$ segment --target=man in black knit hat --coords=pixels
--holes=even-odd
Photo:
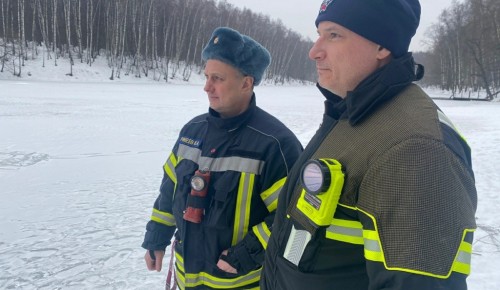
[[[323,122],[290,173],[280,195],[271,237],[269,241],[260,285],[262,290],[292,290],[296,289],[333,290],[428,290],[434,289],[467,290],[466,279],[470,272],[472,245],[477,197],[469,147],[452,123],[421,88],[412,83],[423,76],[423,67],[415,64],[408,47],[419,23],[420,7],[418,0],[324,0],[315,23],[319,35],[308,56],[316,62],[319,89],[326,99]]]

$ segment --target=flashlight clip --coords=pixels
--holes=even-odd
[[[188,221],[195,223],[201,223],[202,220],[205,213],[205,209],[207,204],[207,196],[210,179],[210,172],[207,168],[202,170],[197,170],[193,176],[190,181],[191,190],[187,198],[186,205],[186,209],[184,212],[183,218]]]
[[[334,214],[340,198],[344,182],[344,172],[341,163],[334,159],[327,158],[309,161],[321,165],[321,171],[325,174],[321,183],[327,185],[318,192],[308,192],[307,188],[304,184],[297,202],[296,208],[313,224],[315,228],[323,226],[329,226],[333,219]],[[304,169],[310,163],[306,163]],[[301,174],[303,175],[305,170],[303,169]],[[304,180],[303,176],[301,179]]]

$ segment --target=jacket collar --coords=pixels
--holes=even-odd
[[[372,112],[380,105],[394,97],[414,81],[422,78],[423,74],[423,67],[417,64],[417,69],[411,53],[407,54],[399,58],[393,60],[386,65],[375,71],[358,85],[355,90],[348,93],[345,99],[342,98],[317,85],[320,90],[327,100],[325,102],[325,113],[335,119],[344,118],[348,118],[350,125],[355,125]]]
[[[249,106],[246,111],[234,117],[228,118],[221,118],[219,113],[209,107],[209,113],[207,118],[209,123],[212,124],[218,128],[227,130],[228,131],[232,131],[244,125],[256,109],[256,98],[254,93],[251,98]]]

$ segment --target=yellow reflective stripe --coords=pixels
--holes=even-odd
[[[462,241],[459,247],[456,258],[455,259],[452,268],[453,271],[467,275],[469,275],[471,271],[472,246],[473,245],[469,243],[464,240],[467,233],[470,232],[474,232],[474,230],[465,230],[463,236]]]
[[[184,264],[184,260],[182,256],[176,251],[175,252],[175,259],[176,257],[175,263],[177,270],[177,271],[175,274],[175,278],[177,282],[177,284],[181,290],[185,289],[185,277],[184,275],[185,271]]]
[[[175,274],[175,280],[179,289],[184,290],[186,286],[185,285],[185,279],[184,272],[181,272],[177,266],[177,270]]]
[[[151,220],[169,226],[175,226],[175,219],[173,215],[169,213],[160,211],[154,208],[151,216]]]
[[[326,233],[326,237],[330,239],[344,242],[353,244],[362,245],[364,244],[363,235],[362,224],[358,221],[347,220],[339,219],[334,218],[331,225],[327,229]]]
[[[474,229],[466,229],[463,234],[461,243],[458,250],[454,261],[449,271],[446,275],[438,275],[428,272],[396,267],[389,267],[386,262],[377,230],[377,225],[374,217],[366,212],[358,208],[358,210],[372,219],[376,230],[363,230],[364,242],[364,253],[367,260],[378,262],[382,262],[387,270],[394,270],[443,279],[449,278],[453,271],[467,275],[470,274],[470,268],[472,252],[472,245],[465,241],[465,237],[468,232],[474,232]]]
[[[176,277],[178,285],[181,289],[188,287],[195,287],[203,285],[218,289],[232,289],[245,286],[250,284],[257,283],[260,279],[261,272],[261,268],[250,272],[248,274],[233,278],[221,278],[217,277],[205,272],[195,273],[185,273],[184,262],[182,256],[176,252],[175,254],[176,260],[176,264],[177,270]],[[259,289],[258,287],[256,288],[250,288],[253,289]]]
[[[365,211],[358,208],[356,209],[372,219],[375,230],[363,230],[364,248],[364,255],[367,260],[369,260],[383,263],[386,269],[390,269],[387,265],[384,256],[378,231],[376,219],[372,215]],[[394,270],[399,270],[397,269],[391,269]],[[402,271],[407,271],[406,269]]]
[[[176,263],[178,263],[180,267],[180,268],[183,272],[185,271],[184,268],[184,261],[183,256],[182,256],[176,251],[175,250]]]
[[[458,251],[456,259],[453,264],[452,270],[466,275],[470,274],[471,263],[470,265],[471,259],[471,254],[461,250]],[[473,247],[469,244],[471,248]]]
[[[185,287],[194,287],[204,285],[214,288],[219,289],[233,289],[239,287],[243,287],[246,285],[259,282],[261,273],[261,268],[257,269],[245,275],[234,278],[228,278],[224,279],[213,276],[205,272],[201,272],[196,274],[187,273],[185,277]]]
[[[258,238],[264,249],[266,249],[268,244],[268,241],[270,237],[271,233],[265,222],[263,222],[253,227],[252,229],[257,238]]]
[[[235,215],[235,219],[234,223],[232,245],[234,246],[243,239],[246,234],[248,230],[250,217],[250,212],[251,198],[254,186],[255,174],[250,173],[242,172],[240,177],[236,204]]]
[[[269,212],[272,212],[276,210],[277,206],[278,198],[281,190],[286,180],[286,176],[276,182],[269,188],[260,194],[260,195],[266,206]]]
[[[177,166],[177,161],[175,156],[172,152],[164,165],[164,170],[165,172],[168,176],[175,184],[177,183],[177,179],[175,171],[175,167]]]
[[[363,230],[364,246],[364,254],[366,259],[372,261],[383,262],[385,266],[385,261],[380,241],[378,233],[376,231],[368,230]]]

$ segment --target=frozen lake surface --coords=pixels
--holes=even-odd
[[[207,111],[206,96],[201,85],[168,85],[160,83],[53,82],[0,80],[0,289],[164,289],[165,269],[160,273],[147,271],[143,259],[144,251],[140,246],[162,175],[162,166],[182,126],[194,116]],[[500,103],[447,101],[436,101],[467,139],[473,151],[473,161],[479,197],[477,217],[478,229],[475,236],[472,274],[468,280],[470,290],[500,289],[500,243],[500,127],[498,123],[500,112]],[[305,146],[318,128],[323,110],[323,99],[314,86],[293,86],[283,87],[265,86],[256,88],[258,105],[279,118],[295,132]]]

